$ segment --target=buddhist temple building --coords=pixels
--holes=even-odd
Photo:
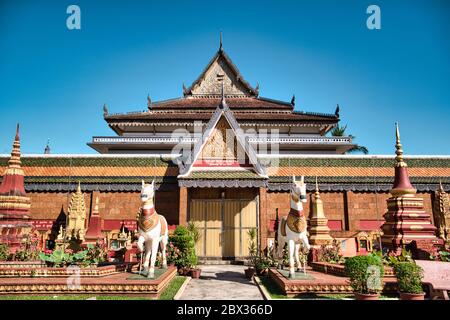
[[[0,198],[2,220],[31,223],[42,237],[44,246],[51,246],[70,213],[70,198],[80,185],[85,207],[85,241],[93,241],[102,235],[110,248],[118,248],[118,239],[124,239],[125,229],[131,234],[136,228],[136,215],[140,206],[141,181],[156,181],[155,210],[166,217],[170,230],[193,221],[198,227],[201,235],[196,251],[202,259],[234,260],[248,256],[248,230],[256,227],[261,251],[274,241],[276,217],[289,214],[292,176],[304,176],[309,198],[303,207],[309,218],[309,229],[319,244],[331,239],[356,235],[362,245],[371,234],[379,234],[381,226],[390,219],[383,215],[387,211],[398,216],[398,201],[411,195],[427,224],[421,232],[431,239],[439,231],[433,228],[437,203],[435,191],[448,192],[450,188],[450,156],[401,156],[401,161],[392,155],[347,155],[347,151],[356,146],[350,136],[334,137],[328,133],[340,122],[340,107],[330,106],[330,114],[308,111],[294,98],[281,101],[261,96],[259,86],[250,86],[221,46],[196,80],[188,87],[180,85],[181,97],[155,102],[148,96],[141,111],[131,111],[125,106],[103,106],[103,119],[115,134],[105,137],[94,136],[88,144],[98,154],[59,154],[53,145],[52,153],[18,156],[16,141],[12,155],[0,155],[0,169],[4,170]],[[384,227],[386,243],[392,243],[392,230]],[[10,193],[20,198],[20,205],[9,200]],[[400,164],[408,162],[408,172]],[[112,107],[123,113],[110,113]],[[369,249],[377,243],[370,241]],[[181,83],[183,75],[177,81]]]

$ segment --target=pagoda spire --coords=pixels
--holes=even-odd
[[[32,228],[30,221],[29,223],[31,200],[27,197],[24,186],[24,173],[21,167],[21,158],[20,143],[19,124],[17,124],[15,137],[12,148],[11,155],[0,186],[0,243],[7,243],[10,247],[11,252],[15,252],[20,246],[21,241]]]
[[[221,30],[220,32],[220,40],[219,51],[223,51],[223,35]]]
[[[403,154],[403,148],[400,139],[400,135],[399,126],[396,122],[396,142],[395,146],[396,150],[396,156],[394,185],[390,193],[394,196],[400,196],[405,195],[414,196],[416,193],[416,189],[411,185],[408,173],[407,166],[406,162],[404,161]]]

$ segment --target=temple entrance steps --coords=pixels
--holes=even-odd
[[[250,260],[238,259],[223,259],[219,258],[215,259],[200,257],[199,256],[199,260],[198,260],[200,265],[242,265],[240,266],[248,265],[249,261]]]

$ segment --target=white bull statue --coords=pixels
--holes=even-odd
[[[154,278],[154,269],[158,251],[161,247],[163,263],[162,264],[163,268],[167,268],[166,252],[166,248],[168,241],[168,227],[166,219],[161,215],[157,214],[154,207],[155,183],[154,179],[151,184],[145,184],[144,180],[142,180],[141,196],[140,194],[142,204],[138,214],[137,223],[139,235],[137,245],[140,252],[145,254],[142,273],[149,278]],[[142,255],[141,258],[141,262],[140,269],[142,265]]]
[[[302,266],[299,259],[299,253],[300,247],[307,253],[310,249],[309,242],[307,236],[307,223],[302,203],[307,201],[306,194],[306,185],[304,182],[304,177],[302,176],[299,182],[295,180],[295,176],[293,176],[293,183],[290,194],[290,211],[287,217],[282,217],[279,223],[277,232],[278,252],[279,259],[282,259],[284,246],[285,247],[286,242],[288,244],[289,260],[289,278],[295,278],[295,263],[296,261],[298,270],[301,270]],[[303,271],[306,272],[306,261],[304,261]]]

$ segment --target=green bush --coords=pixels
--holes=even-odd
[[[419,294],[423,292],[422,285],[423,273],[423,269],[418,265],[413,262],[398,262],[394,267],[395,272],[400,292],[407,293]]]
[[[345,259],[345,271],[350,280],[350,284],[355,292],[366,294],[378,293],[382,290],[384,270],[382,259],[376,255],[369,255],[365,256],[357,256]]]
[[[15,253],[11,255],[11,259],[14,261],[34,261],[39,259],[38,241],[37,240],[33,240],[28,234],[20,245],[20,247]]]
[[[8,260],[10,256],[9,247],[7,244],[0,244],[0,261],[6,261]]]
[[[321,245],[320,249],[318,251],[318,260],[321,262],[334,263],[338,264],[342,262],[343,262],[344,259],[342,254],[340,254],[340,243],[338,240],[334,239],[331,245]]]
[[[388,265],[392,267],[395,267],[395,265],[401,262],[415,262],[413,261],[411,252],[403,248],[400,255],[396,255],[392,252],[385,256],[384,259],[385,265]]]
[[[171,259],[174,255],[169,252],[168,258],[169,263],[173,263],[179,268],[192,268],[196,266],[198,262],[198,258],[195,252],[195,244],[192,233],[184,226],[178,225],[173,234],[169,240],[172,245],[168,248],[173,247],[177,249],[177,253],[175,258]]]
[[[97,242],[94,246],[94,244],[87,244],[86,254],[82,263],[85,265],[96,265],[103,262],[107,261],[108,255],[107,248],[106,250],[105,246]]]

